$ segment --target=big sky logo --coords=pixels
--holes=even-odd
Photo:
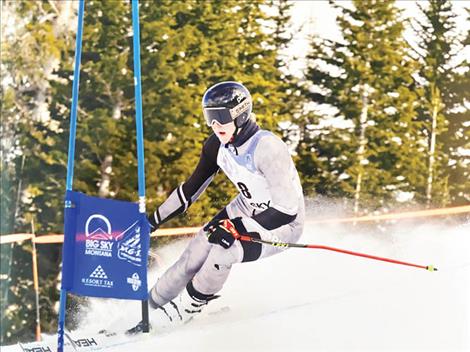
[[[85,224],[85,233],[86,237],[85,246],[85,255],[97,256],[112,257],[112,251],[114,243],[112,232],[111,224],[108,218],[100,214],[93,214],[89,216]]]
[[[142,266],[141,245],[141,228],[138,220],[134,222],[123,231],[113,231],[111,223],[108,218],[101,214],[92,214],[87,219],[85,225],[85,254],[92,256],[113,257],[113,251],[117,244],[117,254],[119,259],[124,260],[134,265],[138,266]]]

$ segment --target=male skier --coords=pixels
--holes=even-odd
[[[301,235],[304,223],[304,199],[298,174],[285,143],[271,132],[260,129],[252,117],[252,99],[248,90],[238,82],[227,81],[219,83],[209,88],[203,96],[202,105],[205,120],[214,133],[205,141],[198,165],[191,176],[171,193],[164,203],[148,218],[153,231],[171,218],[184,212],[204,191],[220,168],[241,192],[192,238],[182,255],[158,280],[149,293],[150,321],[153,327],[160,325],[164,326],[187,321],[203,309],[223,287],[233,264],[252,261],[281,252],[281,247],[265,246],[258,243],[236,240],[239,234],[272,241],[297,242]],[[142,322],[127,332],[136,333],[143,329]]]

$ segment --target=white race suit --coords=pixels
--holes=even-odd
[[[242,222],[250,236],[272,241],[297,242],[302,233],[305,215],[304,199],[298,174],[285,143],[271,132],[260,129],[253,121],[245,127],[237,138],[238,143],[222,145],[214,134],[207,139],[204,145],[198,165],[188,180],[172,192],[168,198],[154,213],[155,221],[160,224],[185,211],[207,187],[220,168],[234,184],[240,192],[214,219],[230,219],[241,217]],[[229,274],[233,264],[255,260],[279,253],[284,248],[237,240],[228,250],[217,244],[209,243],[205,232],[202,228],[191,240],[180,257],[159,279],[151,291],[151,299],[157,304],[162,306],[174,298],[191,282],[195,290],[201,294],[210,296],[221,290]]]

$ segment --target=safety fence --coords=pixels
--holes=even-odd
[[[44,244],[63,243],[64,234],[57,234],[37,235],[26,233],[18,233],[16,234],[4,235],[0,236],[0,244],[17,243],[29,240],[33,241],[38,244]],[[186,235],[194,234],[201,227],[181,227],[177,228],[160,229],[151,234],[151,237],[181,236]]]
[[[315,219],[307,220],[306,224],[348,223],[356,223],[395,220],[420,218],[425,217],[446,216],[470,213],[470,205],[455,207],[423,210],[384,214],[355,217],[337,218]],[[56,234],[38,235],[27,233],[16,233],[18,234],[0,235],[0,244],[19,243],[27,240],[31,240],[37,244],[50,244],[63,242],[63,234]],[[199,230],[201,226],[185,227],[159,229],[151,234],[151,237],[158,237],[179,236],[190,235],[195,233]]]

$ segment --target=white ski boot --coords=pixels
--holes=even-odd
[[[187,323],[200,313],[210,301],[220,297],[219,295],[205,295],[198,292],[192,287],[191,281],[184,290],[176,297],[163,306],[158,306],[152,296],[155,290],[152,290],[149,296],[149,303],[150,307],[149,316],[150,325],[151,329],[161,330],[175,327]],[[142,320],[134,327],[126,331],[128,335],[133,335],[142,332],[144,325]]]

